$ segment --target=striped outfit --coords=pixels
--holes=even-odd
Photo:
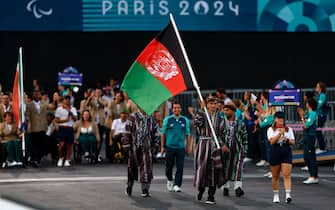
[[[240,185],[242,184],[243,174],[243,166],[244,168],[243,160],[246,153],[247,155],[247,149],[248,139],[246,127],[244,122],[240,120],[229,121],[225,119],[224,123],[223,136],[224,145],[229,148],[229,152],[224,155],[224,173],[225,181],[231,181],[240,182]],[[241,186],[234,186],[236,188]]]
[[[200,133],[199,142],[197,145],[195,153],[194,166],[195,170],[194,185],[199,191],[203,191],[205,187],[213,187],[214,189],[218,186],[220,186],[223,184],[221,150],[217,148],[215,141],[212,135],[211,130],[204,112],[205,111],[199,110],[195,117],[194,124]],[[220,116],[219,112],[217,112],[211,116],[212,123],[218,139],[220,146],[222,145],[222,140],[220,136],[223,128],[221,122],[225,119]]]
[[[129,135],[124,135],[121,140],[123,145],[127,147],[123,148],[129,148],[128,153],[128,186],[133,186],[134,180],[138,180],[138,176],[140,179],[140,183],[142,183],[142,190],[144,189],[149,190],[150,184],[153,178],[152,161],[151,146],[153,145],[152,142],[154,140],[156,131],[158,127],[157,126],[152,117],[144,115],[140,112],[136,112],[130,116],[126,122],[126,131],[130,133]],[[137,173],[139,168],[140,174]]]

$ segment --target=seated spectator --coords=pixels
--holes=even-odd
[[[100,137],[97,124],[91,119],[91,116],[89,111],[88,110],[84,110],[81,116],[81,120],[77,121],[74,126],[75,136],[75,143],[79,143],[84,154],[84,158],[85,158],[89,160],[95,160],[95,154],[97,146],[100,142]]]
[[[120,118],[113,120],[111,128],[109,145],[111,146],[111,154],[112,152],[111,158],[111,162],[114,162],[115,159],[119,159],[117,160],[120,161],[124,158],[124,155],[127,157],[127,154],[124,154],[124,150],[123,152],[123,147],[127,147],[129,145],[123,145],[121,141],[122,136],[127,133],[126,128],[126,122],[128,117],[128,113],[129,113],[127,109],[125,109],[120,112]]]
[[[21,166],[23,165],[22,160],[22,148],[20,136],[21,136],[20,132],[15,122],[14,121],[14,116],[12,112],[5,112],[4,117],[4,122],[0,124],[0,130],[1,142],[6,149],[7,157],[7,163],[8,167],[17,166]]]

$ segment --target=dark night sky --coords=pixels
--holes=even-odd
[[[276,81],[284,79],[292,81],[297,88],[314,87],[319,80],[326,82],[327,86],[334,86],[332,73],[335,66],[333,50],[335,46],[335,33],[289,33],[255,32],[186,32],[180,31],[181,35],[192,66],[198,79],[199,86],[203,89],[214,89],[218,87],[231,88],[270,88]],[[92,87],[98,81],[103,81],[114,75],[122,80],[128,69],[140,52],[158,32],[51,32],[0,32],[0,83],[7,89],[11,89],[17,57],[18,47],[23,45],[24,51],[24,67],[25,87],[31,88],[32,80],[37,79],[41,81],[41,85],[47,89],[55,89],[57,82],[57,73],[68,66],[74,66],[84,74],[85,87]],[[313,71],[312,75],[306,71]]]

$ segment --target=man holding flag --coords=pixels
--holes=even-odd
[[[147,114],[150,115],[165,101],[174,96],[190,88],[196,88],[198,94],[201,101],[203,101],[202,96],[187,55],[182,42],[172,14],[170,14],[170,22],[145,48],[140,54],[132,65],[125,77],[120,89],[127,93],[130,99]],[[204,117],[207,117],[208,128],[207,132],[212,133],[213,140],[213,144],[219,150],[220,146],[207,110],[205,106],[204,111]],[[214,197],[211,196],[210,202],[214,204]],[[219,158],[217,162],[221,162],[221,158]]]

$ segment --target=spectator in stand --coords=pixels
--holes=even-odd
[[[80,102],[80,106],[79,111],[80,115],[84,110],[90,110],[90,106],[89,104],[91,100],[91,98],[95,95],[94,90],[93,90],[90,88],[88,88],[88,89],[84,91],[84,97]]]
[[[63,166],[64,156],[63,152],[64,148],[65,146],[66,148],[66,152],[64,166],[67,167],[71,166],[70,161],[73,147],[74,139],[74,132],[73,127],[74,123],[77,119],[77,111],[75,107],[71,106],[71,101],[70,103],[71,97],[69,96],[65,96],[63,102],[62,106],[58,107],[55,114],[55,122],[58,123],[59,128],[58,132],[59,148],[58,146],[59,159],[57,163],[58,168]]]
[[[325,83],[321,81],[317,83],[316,88],[316,94],[317,108],[316,113],[317,111],[317,127],[316,136],[318,143],[319,147],[316,151],[316,153],[319,153],[326,152],[326,143],[324,138],[322,129],[325,125],[326,119],[327,121],[327,116],[329,112],[329,108],[326,88],[326,84]]]
[[[109,102],[102,98],[102,89],[98,87],[95,90],[95,94],[88,99],[88,101],[90,109],[90,113],[93,119],[97,125],[100,138],[101,139],[100,144],[97,144],[96,155],[97,161],[101,163],[102,159],[100,155],[100,151],[102,146],[102,143],[105,142],[106,154],[106,158],[108,159],[110,158],[110,154],[108,137],[107,135],[106,139],[104,138],[105,128],[105,121],[106,123],[105,114],[105,107],[109,104],[107,103]]]
[[[129,112],[129,114],[131,114],[137,111],[137,109],[138,109],[136,104],[129,98],[127,93],[126,92],[122,92],[124,97],[124,103],[125,103],[127,108]]]
[[[244,105],[245,109],[244,110],[244,114],[245,124],[247,129],[248,135],[248,152],[247,157],[244,158],[244,162],[249,162],[254,160],[256,156],[256,150],[258,135],[258,133],[255,128],[255,122],[257,119],[257,117],[255,113],[256,109],[255,105],[256,101],[254,94],[248,91],[247,90],[244,94]]]
[[[62,98],[59,94],[58,92],[54,92],[53,95],[52,100],[48,105],[48,111],[50,111],[54,113],[55,113],[55,112],[59,105],[60,106],[61,106],[61,102]]]
[[[10,102],[9,93],[5,93],[1,96],[0,113],[0,122],[3,122],[4,120],[4,114],[7,112],[12,112],[12,106]]]
[[[75,143],[80,145],[84,154],[84,158],[90,160],[90,162],[92,162],[96,160],[96,154],[97,144],[100,144],[100,136],[97,124],[92,119],[89,110],[84,110],[81,115],[81,119],[80,120],[75,122],[74,126],[75,138]]]
[[[216,90],[216,97],[218,97],[222,102],[223,100],[224,105],[232,102],[232,101],[228,96],[225,89],[221,88],[220,88]]]
[[[306,107],[307,100],[311,98],[314,98],[315,96],[314,92],[310,91],[308,91],[304,93],[303,98],[304,104],[303,102],[303,107],[298,107],[297,109],[299,116],[301,112],[302,113],[303,113],[305,117],[306,119],[306,116],[305,116],[308,112],[308,109]],[[308,167],[307,166],[303,166],[302,168],[301,166],[301,170],[306,171],[308,171]]]
[[[41,163],[40,162],[45,153],[45,135],[48,127],[47,122],[48,104],[44,103],[41,99],[41,92],[38,90],[33,90],[33,102],[26,104],[26,119],[28,123],[30,128],[31,142],[31,158],[32,158],[31,162],[34,167],[40,167]]]
[[[317,101],[313,98],[311,98],[307,100],[306,104],[306,108],[308,109],[307,113],[304,113],[302,109],[299,112],[303,126],[303,136],[304,154],[304,158],[305,164],[308,168],[309,173],[310,175],[311,176],[302,183],[307,184],[315,184],[319,183],[318,176],[318,168],[316,159],[315,146],[317,122],[317,115],[316,111],[317,107]]]
[[[123,110],[122,110],[120,114],[120,118],[114,119],[112,123],[111,130],[109,138],[109,146],[111,147],[111,151],[110,160],[113,164],[114,161],[120,161],[120,163],[123,159],[127,160],[129,155],[124,151],[129,151],[129,144],[123,145],[121,141],[122,137],[126,134],[129,134],[129,131],[126,131],[126,127],[127,119],[129,115],[129,111],[127,109]]]
[[[8,167],[17,166],[21,166],[23,165],[22,160],[22,147],[21,134],[14,120],[14,116],[12,112],[5,112],[4,117],[5,118],[4,122],[0,124],[0,130],[1,144],[3,144],[6,149],[7,157],[7,165]]]

